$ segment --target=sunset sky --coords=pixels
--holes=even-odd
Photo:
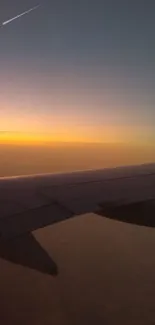
[[[155,163],[155,0],[0,0],[0,277],[0,324],[45,325],[53,324],[66,325],[72,324],[145,325],[155,324],[155,229],[137,225],[153,223],[154,207],[153,195],[154,181],[153,167],[144,166],[144,176],[141,168],[133,169],[126,169],[102,173],[91,173],[71,175],[74,171],[95,170],[123,166]],[[51,218],[56,223],[29,233],[24,233],[24,229],[35,229],[35,225],[45,226]],[[36,6],[38,8],[5,25],[3,23]],[[132,201],[134,192],[138,204],[130,204],[126,215],[125,203]],[[57,267],[59,276],[55,277],[40,272],[53,273],[53,262]],[[66,173],[64,175],[39,177],[36,174]],[[98,200],[93,191],[101,186]],[[73,216],[74,210],[78,214],[69,220],[68,216]],[[90,206],[95,213],[85,213],[90,210]],[[22,175],[34,175],[25,179]],[[103,205],[106,217],[101,212]],[[96,175],[107,175],[100,179]],[[131,223],[120,222],[128,219]],[[63,213],[66,218],[63,222],[57,222],[63,220]],[[85,211],[83,215],[79,216],[80,212]],[[133,183],[135,187],[131,194]]]
[[[101,142],[126,142],[155,143],[155,42],[155,2],[151,0],[146,1],[106,0],[71,0],[40,1],[41,5],[38,9],[3,27],[0,31],[0,142],[15,141],[42,141]],[[37,0],[1,0],[0,9],[0,23],[38,4]]]

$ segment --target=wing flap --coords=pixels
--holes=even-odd
[[[118,205],[112,204],[101,204],[99,210],[95,213],[101,216],[107,217],[107,218],[119,221],[138,225],[140,226],[155,227],[155,200],[145,200],[147,201],[143,201],[129,204],[116,204]]]
[[[28,233],[29,234],[24,234],[23,236],[17,237],[11,240],[1,240],[0,243],[0,258],[4,259],[10,262],[27,267],[34,270],[40,271],[40,272],[52,275],[57,275],[58,273],[58,269],[56,264],[53,260],[48,254],[42,247],[32,234]]]
[[[49,205],[43,206],[39,208],[28,210],[22,213],[16,214],[10,217],[0,219],[0,237],[4,239],[13,238],[22,234],[33,231],[39,228],[42,228],[51,224],[65,220],[72,217],[73,213],[65,207],[57,203],[54,203]]]

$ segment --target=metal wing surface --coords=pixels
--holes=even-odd
[[[24,244],[27,237],[28,243],[33,242],[30,233],[35,230],[61,221],[65,221],[73,217],[86,213],[93,212],[97,215],[103,216],[122,221],[145,226],[155,227],[155,164],[144,165],[125,167],[119,167],[111,169],[81,171],[64,174],[53,174],[5,178],[0,178],[0,234],[1,242],[9,243],[24,239]],[[0,251],[0,256],[4,257],[2,253]]]

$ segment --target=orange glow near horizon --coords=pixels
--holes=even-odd
[[[63,142],[78,143],[96,143],[100,142],[107,143],[111,143],[116,142],[116,138],[114,136],[110,138],[107,133],[105,136],[105,140],[100,138],[94,137],[93,134],[90,137],[88,133],[84,135],[82,131],[81,134],[76,133],[75,130],[69,131],[61,131],[61,133],[52,134],[48,133],[36,133],[16,132],[1,132],[0,135],[0,144],[30,144],[42,144],[59,143]]]
[[[92,143],[115,144],[126,144],[154,145],[155,143],[154,139],[150,138],[146,139],[147,138],[142,137],[142,131],[135,128],[127,127],[109,127],[105,128],[101,131],[96,128],[92,127],[80,127],[78,128],[74,127],[73,129],[69,128],[62,128],[53,130],[53,132],[28,132],[0,131],[0,144],[16,144],[29,145],[34,144],[39,145],[65,142],[72,143]]]
[[[104,76],[102,83],[98,84],[97,80],[98,74],[92,78],[81,73],[74,76],[69,70],[53,73],[49,76],[44,73],[40,78],[29,70],[24,73],[17,71],[13,79],[14,72],[9,70],[2,73],[3,81],[0,82],[1,89],[0,116],[0,143],[31,144],[46,144],[54,142],[89,143],[132,143],[149,144],[155,143],[155,137],[154,126],[151,127],[152,119],[147,120],[147,114],[143,104],[132,103],[124,94],[128,95],[128,91],[121,91],[114,86],[116,77]],[[141,107],[141,114],[139,113]]]

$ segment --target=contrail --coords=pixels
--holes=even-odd
[[[40,6],[40,4],[36,6],[18,15],[2,23],[2,26],[4,26],[17,19],[24,15],[25,15],[32,11],[36,9]]]

